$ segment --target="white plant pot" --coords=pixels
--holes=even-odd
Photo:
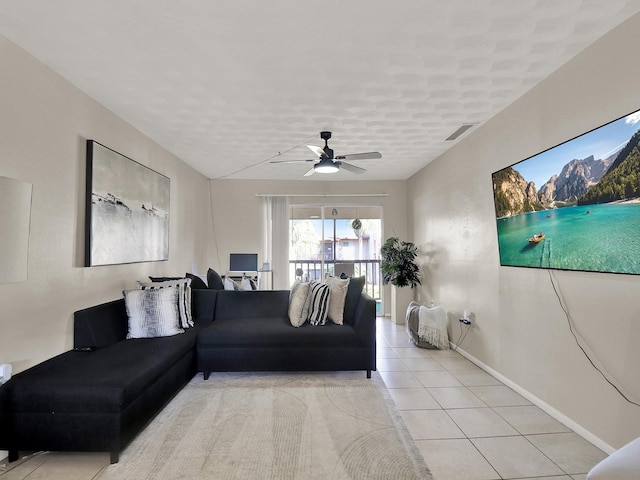
[[[405,324],[406,312],[410,302],[414,300],[414,290],[410,287],[397,287],[393,285],[391,287],[391,318],[393,323],[398,324]]]

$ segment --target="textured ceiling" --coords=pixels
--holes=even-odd
[[[334,135],[329,144],[337,154],[380,151],[383,159],[353,161],[368,171],[363,176],[341,171],[330,176],[315,174],[304,181],[406,179],[456,143],[443,141],[462,124],[485,122],[608,31],[640,10],[638,0],[278,0],[268,1],[246,0],[0,0],[0,32],[118,115],[208,177],[243,179],[301,179],[310,164],[270,164],[271,159],[315,158],[304,144],[323,145],[318,132],[329,129]]]

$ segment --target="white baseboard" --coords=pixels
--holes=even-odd
[[[564,425],[572,430],[577,434],[609,455],[616,451],[616,449],[559,411],[539,398],[484,363],[467,352],[450,342],[453,349],[454,349],[466,358],[485,371],[515,391],[541,409],[546,413]]]
[[[0,461],[6,460],[8,456],[8,451],[6,451],[0,450]]]

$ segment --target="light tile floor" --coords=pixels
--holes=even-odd
[[[454,351],[421,349],[410,344],[404,326],[394,325],[389,319],[379,318],[377,322],[378,354],[378,370],[436,480],[482,480],[505,479],[552,480],[585,480],[587,471],[607,455]],[[5,480],[93,480],[109,462],[108,454],[76,453],[37,454],[8,466],[0,460],[0,476]]]
[[[404,326],[395,325],[389,319],[379,318],[377,323],[378,353],[378,371],[384,380],[418,447],[430,468],[435,480],[483,480],[506,479],[585,480],[588,470],[607,455],[455,351],[423,349],[410,345]]]

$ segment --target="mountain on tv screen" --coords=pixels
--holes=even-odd
[[[501,266],[510,266],[634,274],[640,274],[640,114],[639,110],[496,172],[492,176]]]

